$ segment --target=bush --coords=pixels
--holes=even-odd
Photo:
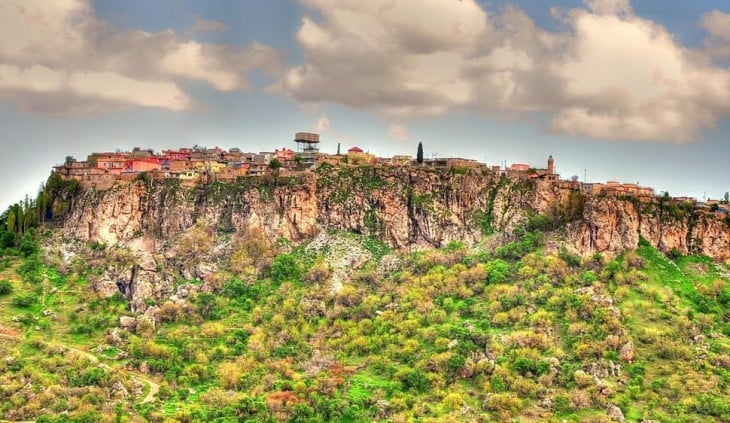
[[[288,280],[297,280],[300,278],[302,271],[301,267],[295,258],[290,254],[279,254],[274,260],[269,270],[270,277],[276,282],[282,282]]]
[[[12,248],[16,246],[17,241],[17,237],[15,233],[9,231],[3,230],[0,233],[0,248],[5,249]]]
[[[12,292],[12,286],[9,281],[5,280],[0,280],[0,296],[2,295],[6,295]]]
[[[94,385],[99,386],[103,385],[107,381],[109,380],[110,376],[108,372],[102,368],[94,367],[82,373],[71,376],[69,382],[72,387],[78,387]]]
[[[13,298],[11,303],[15,306],[23,308],[29,307],[37,303],[38,299],[37,295],[32,293],[26,294],[19,294],[14,297]]]
[[[488,398],[485,404],[485,408],[498,414],[505,420],[507,416],[513,415],[519,411],[523,406],[522,400],[513,394],[509,393],[497,393]]]
[[[20,252],[23,257],[29,257],[39,251],[38,245],[35,241],[30,233],[26,233],[22,239],[20,246]]]
[[[403,386],[403,390],[413,390],[417,392],[424,392],[430,388],[430,382],[427,377],[426,374],[419,370],[410,370],[401,375],[400,380]]]
[[[674,247],[667,253],[667,257],[672,260],[675,261],[681,257],[682,257],[682,255],[680,251],[675,247]]]
[[[214,294],[206,293],[201,293],[196,296],[195,302],[197,307],[197,311],[200,316],[207,319],[216,319],[220,316],[220,311],[218,307],[218,303],[217,298]]]
[[[726,418],[730,417],[730,403],[726,402],[728,400],[713,394],[701,394],[698,398],[698,402],[694,407],[695,411],[701,414],[714,416],[726,421]]]

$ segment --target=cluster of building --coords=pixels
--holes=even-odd
[[[284,148],[273,152],[245,153],[235,148],[225,150],[218,148],[201,148],[197,147],[163,151],[160,155],[151,150],[137,148],[127,152],[92,153],[85,161],[78,161],[70,157],[62,164],[53,169],[65,179],[77,179],[83,182],[98,182],[133,179],[143,172],[154,178],[173,178],[196,182],[201,178],[214,176],[219,180],[235,180],[238,176],[253,175],[261,175],[269,172],[271,163],[275,158],[282,167],[293,168],[295,164],[295,154],[293,150]]]
[[[342,154],[338,143],[336,155],[321,153],[319,149],[320,137],[317,133],[300,132],[295,134],[296,151],[285,147],[269,152],[243,152],[238,148],[225,149],[199,147],[165,150],[158,154],[150,149],[135,148],[127,152],[92,153],[85,161],[78,161],[69,156],[62,165],[54,167],[54,171],[65,179],[75,179],[101,187],[110,185],[119,180],[133,180],[143,173],[154,179],[172,178],[193,184],[203,181],[233,181],[242,176],[261,176],[276,172],[305,171],[325,163],[335,166],[352,165],[406,166],[416,162],[412,156],[398,155],[388,158],[377,157],[355,145]],[[458,158],[423,159],[422,166],[438,168],[473,168],[486,169],[497,175],[513,178],[534,180],[557,185],[562,188],[576,189],[590,195],[635,197],[642,201],[650,201],[656,196],[653,189],[635,184],[610,181],[603,183],[579,182],[576,176],[564,181],[555,171],[554,157],[548,156],[546,168],[537,168],[527,164],[515,163],[509,166],[487,166],[474,160]],[[677,202],[689,202],[699,208],[710,208],[721,213],[728,213],[726,206],[712,200],[702,203],[692,198],[673,198]]]
[[[133,180],[143,173],[153,179],[164,179],[171,178],[192,183],[202,181],[232,181],[243,176],[261,176],[276,172],[304,171],[323,163],[360,165],[367,164],[371,165],[382,164],[397,166],[407,165],[414,160],[411,156],[396,155],[390,158],[379,158],[354,145],[343,154],[339,152],[335,155],[321,153],[318,147],[320,134],[301,132],[295,135],[296,151],[285,147],[269,152],[243,152],[238,148],[225,149],[199,147],[164,150],[159,154],[150,149],[135,148],[131,151],[124,151],[93,153],[82,162],[68,156],[64,163],[54,167],[54,171],[64,179],[75,179],[98,186],[105,186],[120,180]]]
[[[642,187],[637,184],[627,183],[622,183],[614,181],[609,181],[605,183],[581,183],[581,189],[585,194],[615,196],[628,196],[637,197],[641,199],[652,199],[655,195],[654,189],[650,187]]]

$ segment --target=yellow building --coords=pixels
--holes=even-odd
[[[375,156],[369,153],[364,152],[363,150],[356,146],[349,149],[347,155],[349,164],[356,164],[354,165],[363,164],[374,164],[376,160]]]

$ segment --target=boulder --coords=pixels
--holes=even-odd
[[[111,389],[110,396],[114,399],[126,399],[129,397],[129,393],[125,386],[120,382],[115,382],[112,387]]]
[[[607,413],[608,417],[615,421],[622,423],[625,423],[625,418],[620,408],[615,405],[611,404],[610,404],[607,409]]]
[[[630,341],[629,341],[623,345],[620,350],[620,356],[621,360],[631,363],[633,362],[635,355],[635,350],[632,342]]]
[[[121,333],[119,328],[112,328],[108,336],[108,342],[112,345],[119,345],[122,341]]]
[[[122,316],[119,318],[120,322],[120,327],[127,330],[133,331],[136,327],[137,323],[137,319],[133,317],[127,316]]]

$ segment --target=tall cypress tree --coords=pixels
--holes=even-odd
[[[422,142],[419,142],[417,151],[417,155],[416,159],[419,164],[422,164],[423,162],[423,149]]]

